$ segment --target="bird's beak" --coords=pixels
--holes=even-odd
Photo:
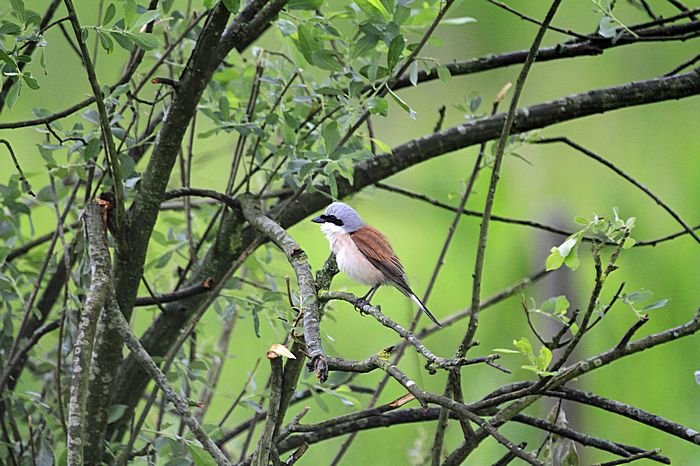
[[[325,223],[325,221],[322,217],[318,216],[314,218],[311,221],[315,223],[319,223],[320,224]]]

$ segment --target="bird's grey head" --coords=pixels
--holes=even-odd
[[[355,210],[346,204],[339,202],[334,202],[327,207],[323,215],[314,218],[311,221],[322,224],[331,224],[343,229],[347,233],[351,233],[356,231],[366,224],[364,222]]]

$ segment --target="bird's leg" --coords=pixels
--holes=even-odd
[[[369,290],[366,294],[358,299],[355,305],[355,309],[359,311],[363,316],[367,314],[362,310],[362,306],[369,305],[372,298],[376,292],[380,285],[376,285],[369,289]]]

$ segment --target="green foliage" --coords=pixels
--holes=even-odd
[[[525,370],[531,371],[542,377],[552,375],[555,373],[546,371],[552,359],[552,351],[545,346],[541,346],[537,353],[534,351],[531,343],[528,338],[524,337],[513,341],[514,346],[520,354],[526,357],[529,362],[529,364],[521,366]],[[497,351],[503,352],[503,350],[494,350]]]
[[[629,249],[637,242],[630,235],[631,230],[635,227],[636,217],[631,217],[625,220],[619,217],[617,209],[613,208],[611,216],[602,217],[595,215],[592,219],[577,216],[575,221],[584,228],[571,235],[559,246],[552,247],[550,254],[546,259],[546,270],[555,270],[564,265],[575,271],[580,266],[579,248],[587,232],[593,234],[594,248],[598,248],[595,244],[601,244],[605,242],[610,242],[621,245],[622,249]],[[598,253],[594,249],[594,254]]]
[[[526,312],[544,316],[557,322],[569,328],[571,332],[574,335],[579,331],[577,323],[572,323],[567,315],[570,305],[570,303],[566,296],[560,295],[561,296],[552,297],[544,301],[541,305],[537,306],[534,299],[530,298],[528,301],[523,300]]]
[[[640,290],[629,293],[622,293],[620,297],[621,301],[629,307],[638,317],[642,317],[643,313],[665,307],[668,303],[670,299],[662,299],[645,305],[643,304],[651,299],[654,293],[649,290]]]
[[[409,139],[401,124],[421,116],[417,126],[433,119],[433,102],[450,103],[470,122],[490,112],[490,82],[453,80],[438,36],[430,39],[426,49],[413,53],[444,2],[375,0],[337,3],[314,0],[292,0],[273,22],[262,41],[242,52],[231,51],[199,99],[192,140],[181,143],[182,155],[170,177],[170,189],[179,186],[189,169],[193,186],[223,190],[236,143],[242,141],[241,168],[232,181],[231,194],[293,192],[305,186],[325,184],[335,199],[345,184],[352,185],[358,177],[355,166],[379,153],[391,153],[393,144]],[[68,283],[53,307],[45,312],[34,301],[27,316],[64,320],[60,342],[56,330],[32,350],[19,390],[4,397],[22,439],[30,438],[29,425],[34,426],[34,456],[24,447],[20,464],[66,464],[65,442],[57,404],[55,380],[61,380],[64,392],[71,376],[69,366],[79,316],[91,278],[79,221],[85,187],[95,165],[92,194],[113,190],[104,154],[98,115],[93,106],[29,131],[20,158],[35,164],[27,174],[40,186],[35,199],[28,199],[18,176],[9,174],[0,186],[0,373],[24,319],[23,311],[38,283],[40,299],[48,280],[62,264],[65,246],[75,248]],[[145,129],[158,124],[178,88],[156,85],[146,73],[170,45],[174,49],[155,73],[176,80],[184,67],[206,17],[186,34],[193,17],[218,4],[212,0],[191,2],[195,11],[185,11],[186,2],[162,1],[155,10],[147,10],[145,0],[107,0],[98,18],[93,2],[76,2],[88,47],[96,52],[100,82],[115,138],[128,206],[137,194],[155,136]],[[220,382],[213,417],[219,420],[217,409],[232,402],[245,379],[252,352],[260,345],[303,333],[297,315],[303,304],[293,284],[287,294],[284,281],[290,270],[275,248],[261,249],[226,284],[193,338],[176,355],[167,377],[196,412],[218,360],[229,360],[236,373]],[[13,82],[5,106],[41,119],[65,107],[61,97],[34,93],[68,85],[65,95],[85,97],[84,69],[48,73],[72,53],[56,28],[41,32],[35,2],[10,0],[0,21],[0,80]],[[207,273],[205,256],[218,236],[219,206],[195,202],[187,226],[180,199],[167,202],[177,212],[162,210],[151,239],[143,276],[155,294],[167,294],[178,286],[182,274]],[[211,465],[211,459],[167,408],[159,425],[152,411],[136,441],[135,450],[148,451],[158,465]],[[590,238],[598,255],[604,241],[631,248],[634,219],[621,220],[615,210],[611,216],[580,219],[583,227],[551,251],[546,268],[579,267],[581,243]],[[347,374],[333,373],[328,384],[318,385],[307,375],[303,382],[324,414],[357,410],[367,403],[351,390]],[[324,318],[339,339],[337,352],[331,335],[323,335],[328,353],[345,355],[347,348],[365,354],[375,329],[366,319],[345,329],[346,321],[331,309]],[[523,368],[540,376],[550,376],[551,350],[524,337],[514,340],[514,349],[497,350],[526,359]],[[36,279],[43,264],[48,242],[11,261],[6,256],[56,226],[55,208],[66,216],[64,237],[56,238],[43,281]],[[529,299],[526,311],[549,318],[577,334],[579,326],[569,320],[570,303],[566,296],[556,296],[539,303]],[[265,369],[250,382],[234,414],[236,421],[267,408]],[[415,87],[422,71],[454,88],[439,85],[439,98],[390,89],[400,69]],[[619,299],[639,315],[665,306],[669,300],[652,301],[650,292],[643,290],[621,294]],[[147,51],[139,69],[124,85],[109,86],[125,67],[127,52]],[[612,38],[626,31],[606,4],[602,4],[599,35]],[[136,309],[131,323],[139,334],[171,306]],[[438,30],[451,40],[477,20],[457,16],[442,20]],[[538,136],[536,132],[509,136],[505,153],[525,160],[527,143]],[[572,452],[557,453],[563,440],[552,435],[542,454],[573,466]],[[386,224],[410,232],[445,219],[436,216],[407,224],[387,220]],[[222,326],[235,323],[237,334],[225,352],[216,341]],[[448,191],[446,173],[417,174],[416,179]],[[378,128],[376,135],[351,129],[366,111]],[[569,175],[527,178],[544,187],[574,178]],[[124,421],[128,406],[118,403],[109,408],[109,422]],[[302,244],[311,254],[328,253],[315,235]],[[515,336],[508,322],[497,329],[481,327],[485,335]],[[242,8],[239,0],[221,2],[233,15]],[[233,235],[225,247],[232,250],[243,243],[241,235]],[[493,247],[505,250],[516,241],[510,236]],[[393,203],[366,207],[384,215]],[[493,23],[492,41],[503,35],[499,24]],[[419,252],[402,255],[410,261],[422,261]],[[5,459],[8,445],[0,442],[0,458]],[[29,43],[39,47],[32,56],[25,53]],[[481,169],[493,163],[488,150]],[[394,355],[387,350],[378,355],[389,361]],[[595,303],[598,316],[606,310],[602,303]],[[405,240],[400,233],[394,236],[405,250]],[[477,54],[479,40],[467,49]],[[119,453],[122,441],[109,446]],[[144,285],[135,294],[148,296]],[[426,341],[439,347],[444,341]],[[48,69],[46,56],[55,62]],[[2,122],[16,119],[9,113]],[[449,301],[448,292],[437,298]]]

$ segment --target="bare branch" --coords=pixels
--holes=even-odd
[[[68,419],[67,457],[69,464],[83,464],[84,430],[86,415],[85,409],[86,405],[88,382],[94,342],[98,319],[103,308],[110,295],[110,260],[106,242],[106,230],[101,217],[100,206],[92,201],[86,208],[85,217],[91,273],[91,283],[81,315],[74,353]]]

